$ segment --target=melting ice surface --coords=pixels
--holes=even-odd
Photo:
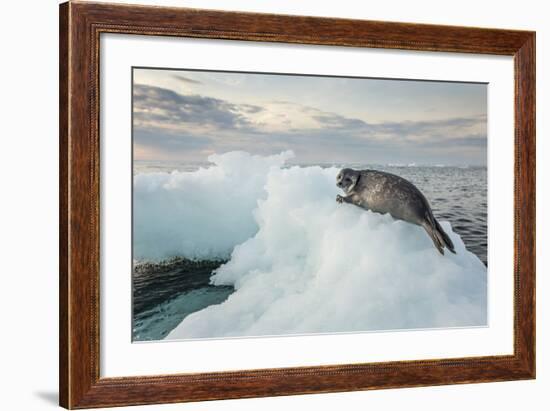
[[[348,204],[337,204],[335,198],[340,192],[335,185],[336,168],[283,166],[293,155],[289,152],[267,157],[253,156],[242,151],[210,156],[213,166],[190,172],[137,174],[134,181],[134,255],[139,260],[157,260],[177,256],[193,259],[223,258],[229,261],[213,272],[211,279],[213,285],[231,286],[236,290],[224,301],[188,315],[165,339],[177,339],[343,332],[487,325],[487,283],[485,265],[469,251],[447,221],[439,221],[454,243],[457,254],[439,254],[422,228],[384,215],[369,212]]]

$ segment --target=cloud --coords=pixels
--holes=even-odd
[[[174,75],[173,78],[184,83],[191,84],[203,84],[202,82],[197,80],[191,79],[187,77],[180,75]]]
[[[242,111],[249,114],[255,114],[265,110],[263,109],[265,108],[256,105],[244,104],[239,105],[239,106]]]
[[[155,147],[156,149],[175,150],[185,149],[189,150],[206,147],[210,144],[211,139],[205,136],[194,136],[189,134],[165,132],[161,130],[155,130],[139,129],[134,132],[134,143],[144,146]]]
[[[325,127],[330,128],[334,128],[350,130],[355,130],[367,128],[370,126],[362,120],[354,118],[349,118],[339,115],[332,113],[321,113],[323,114],[314,115],[311,117],[320,123]]]
[[[169,159],[176,160],[181,158],[183,153],[196,154],[209,148],[212,144],[212,139],[204,135],[197,136],[189,133],[177,132],[155,128],[151,129],[135,128],[133,134],[133,138],[134,154],[136,159],[156,160],[159,159]]]
[[[330,145],[330,139],[336,140],[338,146],[346,145],[351,149],[361,148],[366,149],[384,149],[388,152],[402,150],[412,150],[417,152],[423,148],[446,150],[450,153],[455,149],[467,147],[486,150],[487,143],[486,132],[486,115],[440,119],[425,121],[413,121],[370,123],[360,119],[347,117],[334,113],[322,112],[306,106],[303,111],[309,114],[318,124],[319,128],[308,130],[293,130],[293,135],[299,134],[311,136],[308,140],[315,139]]]
[[[397,135],[417,135],[421,134],[428,136],[444,131],[455,134],[471,127],[485,127],[486,120],[486,116],[473,116],[471,117],[465,117],[426,121],[413,121],[393,122],[371,125],[377,131]]]
[[[245,150],[264,155],[288,149],[294,150],[299,157],[314,161],[341,161],[348,158],[371,162],[423,161],[428,162],[485,163],[487,139],[485,114],[470,116],[417,121],[407,120],[399,122],[371,122],[364,119],[286,101],[269,101],[263,104],[245,104],[197,94],[181,94],[165,88],[136,84],[134,88],[134,127],[136,144],[163,153],[172,158],[179,155],[196,157],[197,150],[221,153],[232,150]]]
[[[248,104],[237,104],[228,102],[224,100],[198,95],[184,95],[165,88],[136,84],[133,89],[134,105],[134,125],[151,128],[166,128],[170,126],[182,127],[189,125],[194,125],[209,128],[236,129],[247,128],[251,126],[246,114],[255,113],[261,111],[261,107]]]
[[[433,146],[446,147],[476,147],[487,148],[487,138],[483,135],[468,135],[466,136],[453,138],[443,139],[433,139],[425,143],[429,144]]]
[[[486,124],[487,118],[485,114],[465,117],[457,117],[429,120],[416,121],[406,120],[399,122],[369,122],[363,119],[347,116],[332,112],[323,111],[310,106],[305,106],[286,101],[271,101],[270,103],[284,108],[290,112],[298,111],[313,121],[314,127],[304,128],[293,126],[287,130],[291,134],[307,134],[313,137],[320,137],[327,134],[342,137],[347,136],[349,144],[354,140],[365,145],[368,141],[381,143],[387,146],[392,145],[398,145],[403,143],[442,142],[451,145],[455,143],[462,145],[482,145],[486,139]],[[475,142],[473,135],[477,138]]]

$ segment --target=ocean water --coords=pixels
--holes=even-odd
[[[235,292],[235,284],[215,285],[211,279],[213,271],[229,260],[234,247],[255,234],[255,227],[250,225],[244,232],[236,233],[220,229],[220,238],[235,238],[235,244],[225,241],[213,246],[212,255],[194,254],[192,249],[183,247],[180,256],[172,247],[167,255],[155,254],[154,257],[134,254],[133,293],[133,341],[146,341],[163,339],[187,317],[207,308],[211,308],[224,302]],[[438,221],[449,222],[453,230],[462,240],[466,249],[475,255],[487,267],[487,171],[486,167],[423,166],[407,165],[331,164],[283,164],[281,169],[297,165],[302,168],[333,170],[339,168],[348,167],[356,169],[372,168],[396,174],[414,183],[426,196]],[[187,163],[135,162],[134,174],[144,176],[167,175],[175,170],[190,174],[201,172],[212,165],[208,163]],[[191,227],[188,221],[178,225],[183,231],[188,230],[190,238],[198,238],[193,232],[201,233],[201,214],[195,220],[198,227]],[[134,196],[134,207],[149,207],[139,194]],[[235,164],[220,163],[226,177]],[[135,219],[145,214],[134,213],[134,232],[139,226]],[[138,234],[150,231],[140,228]],[[230,207],[238,207],[233,203],[228,199]],[[134,249],[144,249],[134,244]],[[164,243],[163,239],[154,241]],[[222,215],[224,222],[228,219]],[[190,184],[198,184],[193,180]]]

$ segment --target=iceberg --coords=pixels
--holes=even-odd
[[[232,286],[236,290],[223,302],[188,315],[165,339],[211,338],[394,330],[398,329],[485,326],[487,322],[487,273],[485,265],[465,247],[459,235],[453,232],[450,222],[439,221],[455,245],[456,254],[440,255],[422,228],[393,218],[363,210],[348,204],[336,204],[335,197],[340,193],[334,182],[339,168],[284,166],[293,153],[287,152],[272,156],[254,156],[244,152],[233,152],[208,158],[214,165],[191,172],[151,173],[135,176],[134,199],[135,237],[134,252],[137,259],[160,259],[175,256],[197,259],[222,258],[228,261],[212,273],[211,284]]]
[[[264,187],[268,173],[272,167],[282,167],[287,160],[293,157],[293,153],[289,151],[276,155],[263,157],[237,151],[218,155],[212,155],[207,158],[212,166],[189,172],[174,171],[170,173],[163,172],[143,173],[134,176],[133,199],[133,249],[134,259],[138,261],[163,261],[177,256],[194,260],[207,259],[212,260],[227,259],[235,246],[254,235],[258,229],[253,213],[258,201],[266,196]]]

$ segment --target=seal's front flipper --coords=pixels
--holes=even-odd
[[[349,196],[345,197],[340,195],[337,195],[336,198],[336,202],[341,204],[344,203],[350,203],[352,202],[350,197]]]

